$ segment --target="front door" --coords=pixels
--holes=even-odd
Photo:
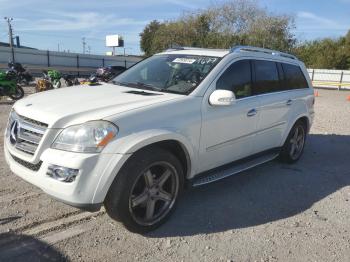
[[[251,154],[252,150],[252,139],[255,135],[259,113],[257,109],[259,106],[259,100],[252,93],[252,83],[251,64],[250,60],[240,60],[232,63],[216,81],[214,81],[215,88],[210,88],[209,93],[203,100],[202,107],[202,125],[200,146],[199,159],[199,172],[205,171],[231,162],[245,157]],[[236,96],[236,103],[230,106],[210,106],[207,97],[216,89],[232,90]]]

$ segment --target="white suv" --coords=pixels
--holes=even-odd
[[[103,204],[111,217],[121,222],[131,231],[142,233],[156,228],[169,217],[185,184],[197,186],[218,180],[279,157],[283,162],[292,163],[298,160],[302,154],[306,137],[312,123],[314,98],[312,86],[304,64],[291,55],[272,50],[243,46],[225,50],[182,48],[172,49],[145,59],[115,78],[111,83],[94,86],[84,86],[65,88],[32,95],[15,103],[11,112],[5,137],[4,149],[7,162],[14,173],[41,189],[53,197],[70,205],[89,210],[98,210]]]

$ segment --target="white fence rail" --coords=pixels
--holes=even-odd
[[[350,89],[350,70],[336,70],[316,69],[308,69],[308,72],[313,82],[314,87],[332,88],[340,90],[341,89]]]

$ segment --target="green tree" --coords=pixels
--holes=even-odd
[[[308,41],[298,45],[293,51],[301,60],[305,62],[306,66],[311,68],[332,69],[350,69],[350,30],[346,36],[335,39],[328,38],[317,40],[312,41]]]
[[[250,0],[234,0],[192,13],[186,13],[174,21],[166,21],[161,23],[153,21],[145,27],[144,31],[140,34],[141,38],[141,48],[147,56],[163,50],[175,43],[184,46],[189,46],[213,48],[229,48],[235,45],[244,44],[276,49],[286,51],[290,50],[295,44],[295,38],[292,32],[294,25],[293,17],[282,15],[275,15],[269,13],[258,5],[256,1]]]
[[[148,24],[144,29],[142,33],[140,33],[141,40],[140,43],[141,49],[144,50],[146,56],[147,55],[148,56],[154,53],[153,48],[153,40],[157,32],[161,25],[157,20],[154,20]]]

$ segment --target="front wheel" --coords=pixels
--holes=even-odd
[[[160,148],[152,148],[141,150],[131,157],[119,173],[112,184],[105,201],[105,205],[108,215],[114,219],[123,223],[126,228],[135,233],[145,233],[155,229],[165,222],[174,209],[179,195],[182,189],[184,183],[182,166],[177,158],[169,152]]]
[[[18,85],[17,84],[16,90],[14,94],[10,94],[9,97],[14,100],[18,100],[22,98],[23,98],[24,94],[24,91],[22,87]]]
[[[294,163],[299,160],[303,152],[304,147],[306,138],[306,133],[307,133],[305,124],[301,121],[297,121],[291,130],[280,153],[280,159],[282,162],[289,163]]]

